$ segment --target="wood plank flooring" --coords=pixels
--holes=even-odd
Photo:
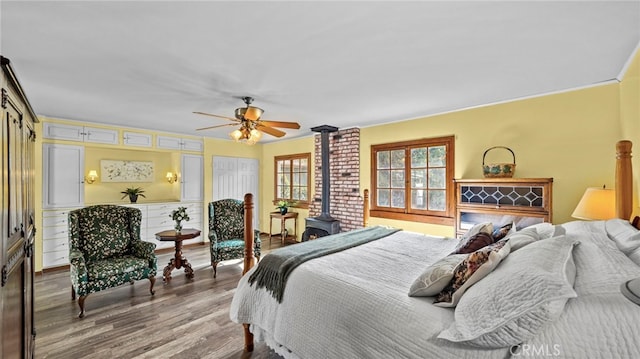
[[[149,294],[149,280],[144,280],[92,294],[86,298],[84,319],[78,319],[79,308],[76,301],[71,301],[71,290],[68,270],[49,272],[36,276],[35,284],[36,306],[35,310],[36,344],[35,357],[39,359],[50,358],[179,358],[263,358],[278,357],[263,343],[257,343],[253,353],[243,353],[243,335],[242,326],[229,320],[229,306],[242,272],[242,260],[227,261],[218,265],[217,278],[213,278],[208,244],[184,248],[183,254],[193,266],[195,277],[193,281],[187,280],[183,270],[173,270],[170,284],[162,285],[162,270],[172,256],[174,252],[158,254],[158,270],[154,297]],[[263,255],[269,251],[269,244],[263,240]],[[280,247],[274,239],[273,248]]]

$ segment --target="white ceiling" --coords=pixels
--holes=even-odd
[[[254,106],[265,109],[263,119],[300,122],[301,130],[287,130],[284,139],[308,135],[310,127],[326,124],[341,127],[364,126],[415,118],[475,106],[591,85],[616,79],[640,42],[640,1],[563,1],[549,2],[497,1],[330,2],[308,1],[284,2],[160,1],[1,1],[1,54],[10,59],[37,114],[52,117],[223,138],[235,127],[196,132],[196,128],[227,123],[223,120],[191,113],[201,111],[233,117],[234,108],[243,106],[240,96],[255,96]],[[263,142],[275,139],[267,134]]]

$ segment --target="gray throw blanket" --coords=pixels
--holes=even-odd
[[[309,260],[344,250],[375,240],[382,238],[399,231],[399,229],[375,226],[344,232],[289,246],[275,250],[263,257],[255,271],[250,275],[249,280],[250,286],[257,282],[257,288],[265,287],[279,303],[281,303],[286,282],[289,275],[296,267]]]

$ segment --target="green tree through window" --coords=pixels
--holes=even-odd
[[[276,156],[274,160],[275,164],[275,195],[274,203],[283,200],[293,204],[297,207],[307,208],[309,202],[310,184],[310,153],[304,153],[282,156]]]
[[[371,215],[381,217],[396,219],[431,222],[428,217],[435,217],[433,223],[444,223],[452,220],[453,184],[453,155],[454,137],[446,137],[377,145],[372,145],[372,181],[373,185]]]

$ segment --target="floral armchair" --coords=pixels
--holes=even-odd
[[[157,264],[157,259],[154,253],[156,245],[152,243],[140,241],[141,210],[134,208],[111,205],[97,205],[71,211],[69,215],[70,276],[72,284],[72,299],[79,295],[80,318],[84,318],[84,301],[89,294],[120,285],[128,282],[132,284],[134,280],[150,279],[150,292],[153,296]]]
[[[217,272],[217,264],[222,261],[226,260],[244,258],[244,202],[236,199],[223,199],[209,203],[208,208],[209,238],[210,242],[211,262],[214,272],[215,279]],[[259,230],[254,230],[254,255],[259,262],[261,243],[259,237]]]

